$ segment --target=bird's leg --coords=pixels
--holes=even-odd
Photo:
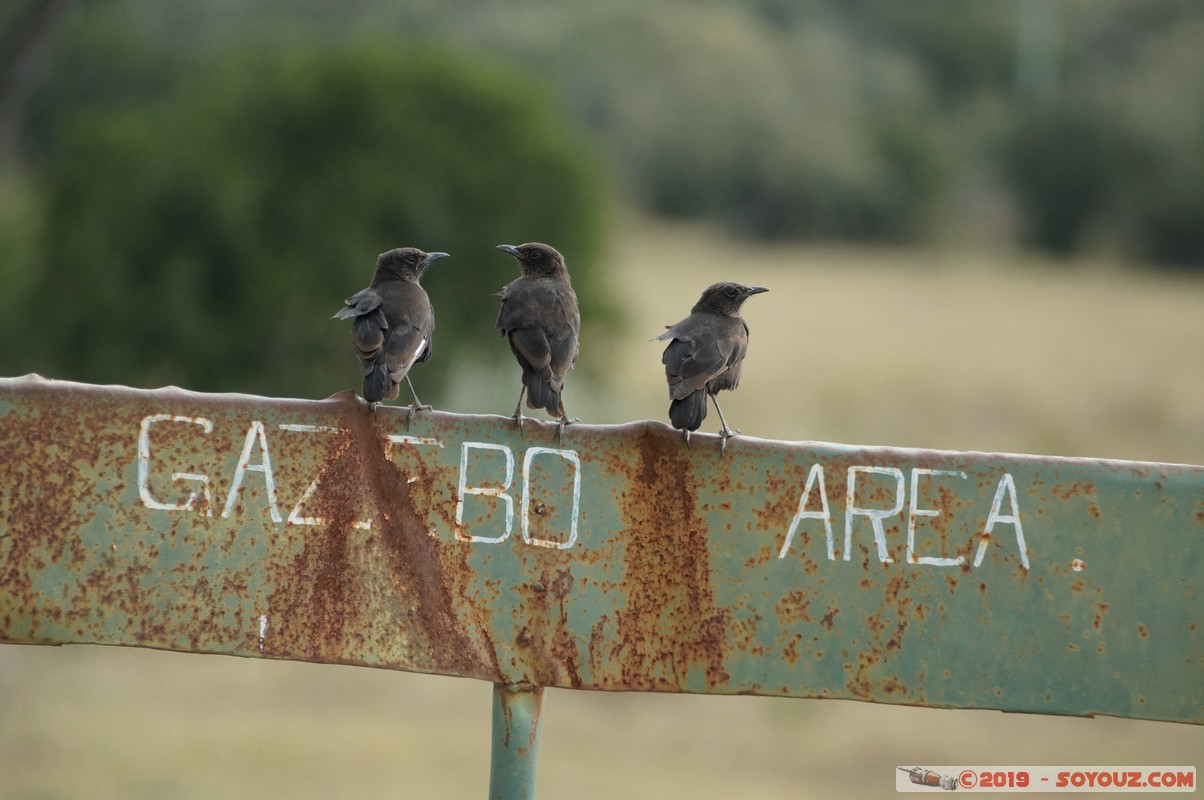
[[[683,428],[682,431],[685,445],[689,450],[690,446],[690,437],[691,433],[688,428]]]
[[[413,402],[407,410],[406,425],[407,429],[409,428],[411,419],[414,413],[420,410],[427,411],[432,410],[432,406],[422,404],[417,396],[410,378],[406,373],[405,378],[412,394],[413,398]]]
[[[581,422],[580,420],[575,418],[569,418],[566,413],[559,418],[556,439],[558,447],[562,444],[563,432],[568,425]]]
[[[414,400],[413,407],[416,410],[432,410],[432,405],[422,404],[416,394],[411,380],[407,374],[405,378],[409,387]]]
[[[720,433],[721,441],[721,455],[725,452],[727,440],[732,436],[740,433],[739,429],[729,429],[723,415],[715,394],[710,394],[711,400],[715,407],[721,422],[721,429]]]
[[[524,384],[521,390],[513,417],[517,424],[521,438],[523,431],[524,416],[522,413],[522,402],[526,392],[526,385]]]
[[[559,407],[560,415],[558,422],[558,427],[556,439],[558,447],[561,444],[564,430],[566,426],[576,423],[580,423],[581,419],[569,417],[562,400]]]

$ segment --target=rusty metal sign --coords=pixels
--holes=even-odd
[[[613,426],[572,425],[557,444],[554,425],[529,422],[522,435],[507,417],[422,413],[383,408],[375,415],[349,392],[319,402],[90,386],[27,377],[0,382],[0,641],[33,644],[96,643],[370,666],[477,678],[505,686],[825,697],[913,705],[1204,722],[1204,467],[732,439],[721,456],[716,437],[696,435],[688,448],[677,433],[657,421]]]

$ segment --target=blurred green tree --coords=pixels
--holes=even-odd
[[[600,242],[602,193],[596,171],[583,155],[584,147],[529,78],[458,52],[368,45],[355,48],[275,50],[238,56],[217,69],[196,73],[155,105],[87,111],[72,118],[49,169],[40,271],[31,283],[23,326],[39,331],[16,358],[23,368],[75,379],[145,385],[177,384],[200,390],[318,397],[359,384],[345,324],[328,321],[343,299],[369,283],[377,253],[404,244],[453,254],[433,267],[424,282],[437,309],[436,357],[422,366],[419,386],[435,400],[459,352],[509,354],[493,329],[494,293],[518,273],[512,259],[492,249],[495,244],[544,239],[563,250],[571,266],[587,320],[605,306],[592,266]]]
[[[709,217],[744,235],[766,238],[805,237],[904,241],[922,238],[947,179],[943,137],[928,88],[911,59],[894,51],[868,49],[838,28],[822,24],[783,29],[740,4],[622,3],[599,5],[563,20],[562,37],[580,43],[568,52],[547,39],[512,49],[533,65],[547,64],[562,83],[571,86],[565,101],[609,148],[632,196],[650,211],[668,215]],[[521,32],[504,29],[499,36],[518,36]]]
[[[1029,241],[1052,252],[1071,253],[1080,245],[1090,225],[1123,187],[1126,169],[1136,154],[1136,144],[1093,103],[1043,104],[1019,116],[1006,148],[1004,163],[1010,181],[1018,195],[1025,219]]]
[[[1072,67],[1067,69],[1060,96],[1029,104],[1019,104],[1001,150],[1001,161],[1024,221],[1028,242],[1056,252],[1069,253],[1085,248],[1117,252],[1126,257],[1186,269],[1204,269],[1204,123],[1204,51],[1198,46],[1204,33],[1204,10],[1179,3],[1145,4],[1124,0],[1108,13],[1093,7],[1094,24],[1068,42]]]
[[[1204,66],[1204,4],[1196,0],[1110,0],[1104,3],[1029,1],[968,4],[960,0],[675,0],[564,4],[495,0],[393,2],[385,0],[165,3],[148,0],[75,0],[55,39],[69,42],[42,62],[50,76],[29,96],[23,127],[23,167],[36,174],[57,157],[64,107],[135,106],[175,93],[179,75],[249,42],[266,49],[351,46],[369,33],[411,46],[416,38],[434,37],[543,76],[567,116],[591,134],[593,147],[575,146],[583,161],[603,154],[631,204],[645,212],[699,217],[753,236],[999,243],[1013,237],[1061,253],[1086,250],[1204,269],[1204,83],[1198,79]]]
[[[7,161],[15,156],[16,144],[33,78],[36,73],[35,66],[71,0],[11,0],[0,8],[0,161]]]

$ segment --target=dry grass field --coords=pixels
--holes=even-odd
[[[577,380],[568,391],[571,412],[593,423],[664,417],[666,401],[655,334],[687,312],[703,286],[730,278],[771,287],[744,308],[753,336],[742,389],[722,399],[726,416],[748,434],[769,438],[1204,463],[1204,279],[1129,271],[1098,263],[1046,264],[1010,255],[749,245],[691,227],[631,223],[610,252],[614,286],[636,287],[621,331],[589,331],[581,361],[606,358],[615,365],[607,384]],[[0,647],[0,798],[429,798],[485,798],[487,794],[491,687],[485,683],[360,669],[92,647]],[[545,701],[539,785],[542,798],[864,798],[893,796],[895,765],[988,764],[1204,765],[1204,727],[1102,718],[1081,719],[893,707],[854,702],[586,693],[550,690]],[[504,387],[464,386],[453,411],[509,410],[518,382],[505,371]]]
[[[667,404],[657,343],[647,341],[687,313],[703,287],[720,279],[767,286],[771,291],[748,300],[743,312],[752,332],[742,389],[721,397],[726,415],[747,433],[768,438],[1195,463],[1204,463],[1204,279],[1129,271],[1107,264],[1040,261],[1003,253],[782,246],[769,249],[721,238],[699,227],[635,227],[629,240],[618,242],[613,252],[615,282],[636,286],[627,334],[617,348],[623,378],[606,391],[607,403],[590,409],[591,419],[616,422],[638,417],[665,418]],[[717,420],[708,419],[706,430],[717,430]],[[588,340],[581,361],[593,355]]]

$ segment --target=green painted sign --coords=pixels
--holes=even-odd
[[[35,644],[98,643],[371,666],[477,678],[519,691],[544,687],[842,698],[913,705],[1204,722],[1204,467],[900,449],[733,438],[721,455],[717,437],[696,435],[688,448],[678,433],[656,421],[614,426],[572,425],[557,444],[554,424],[528,422],[522,434],[508,417],[418,413],[382,408],[375,415],[350,393],[317,402],[82,385],[31,378],[0,380],[0,641]]]

